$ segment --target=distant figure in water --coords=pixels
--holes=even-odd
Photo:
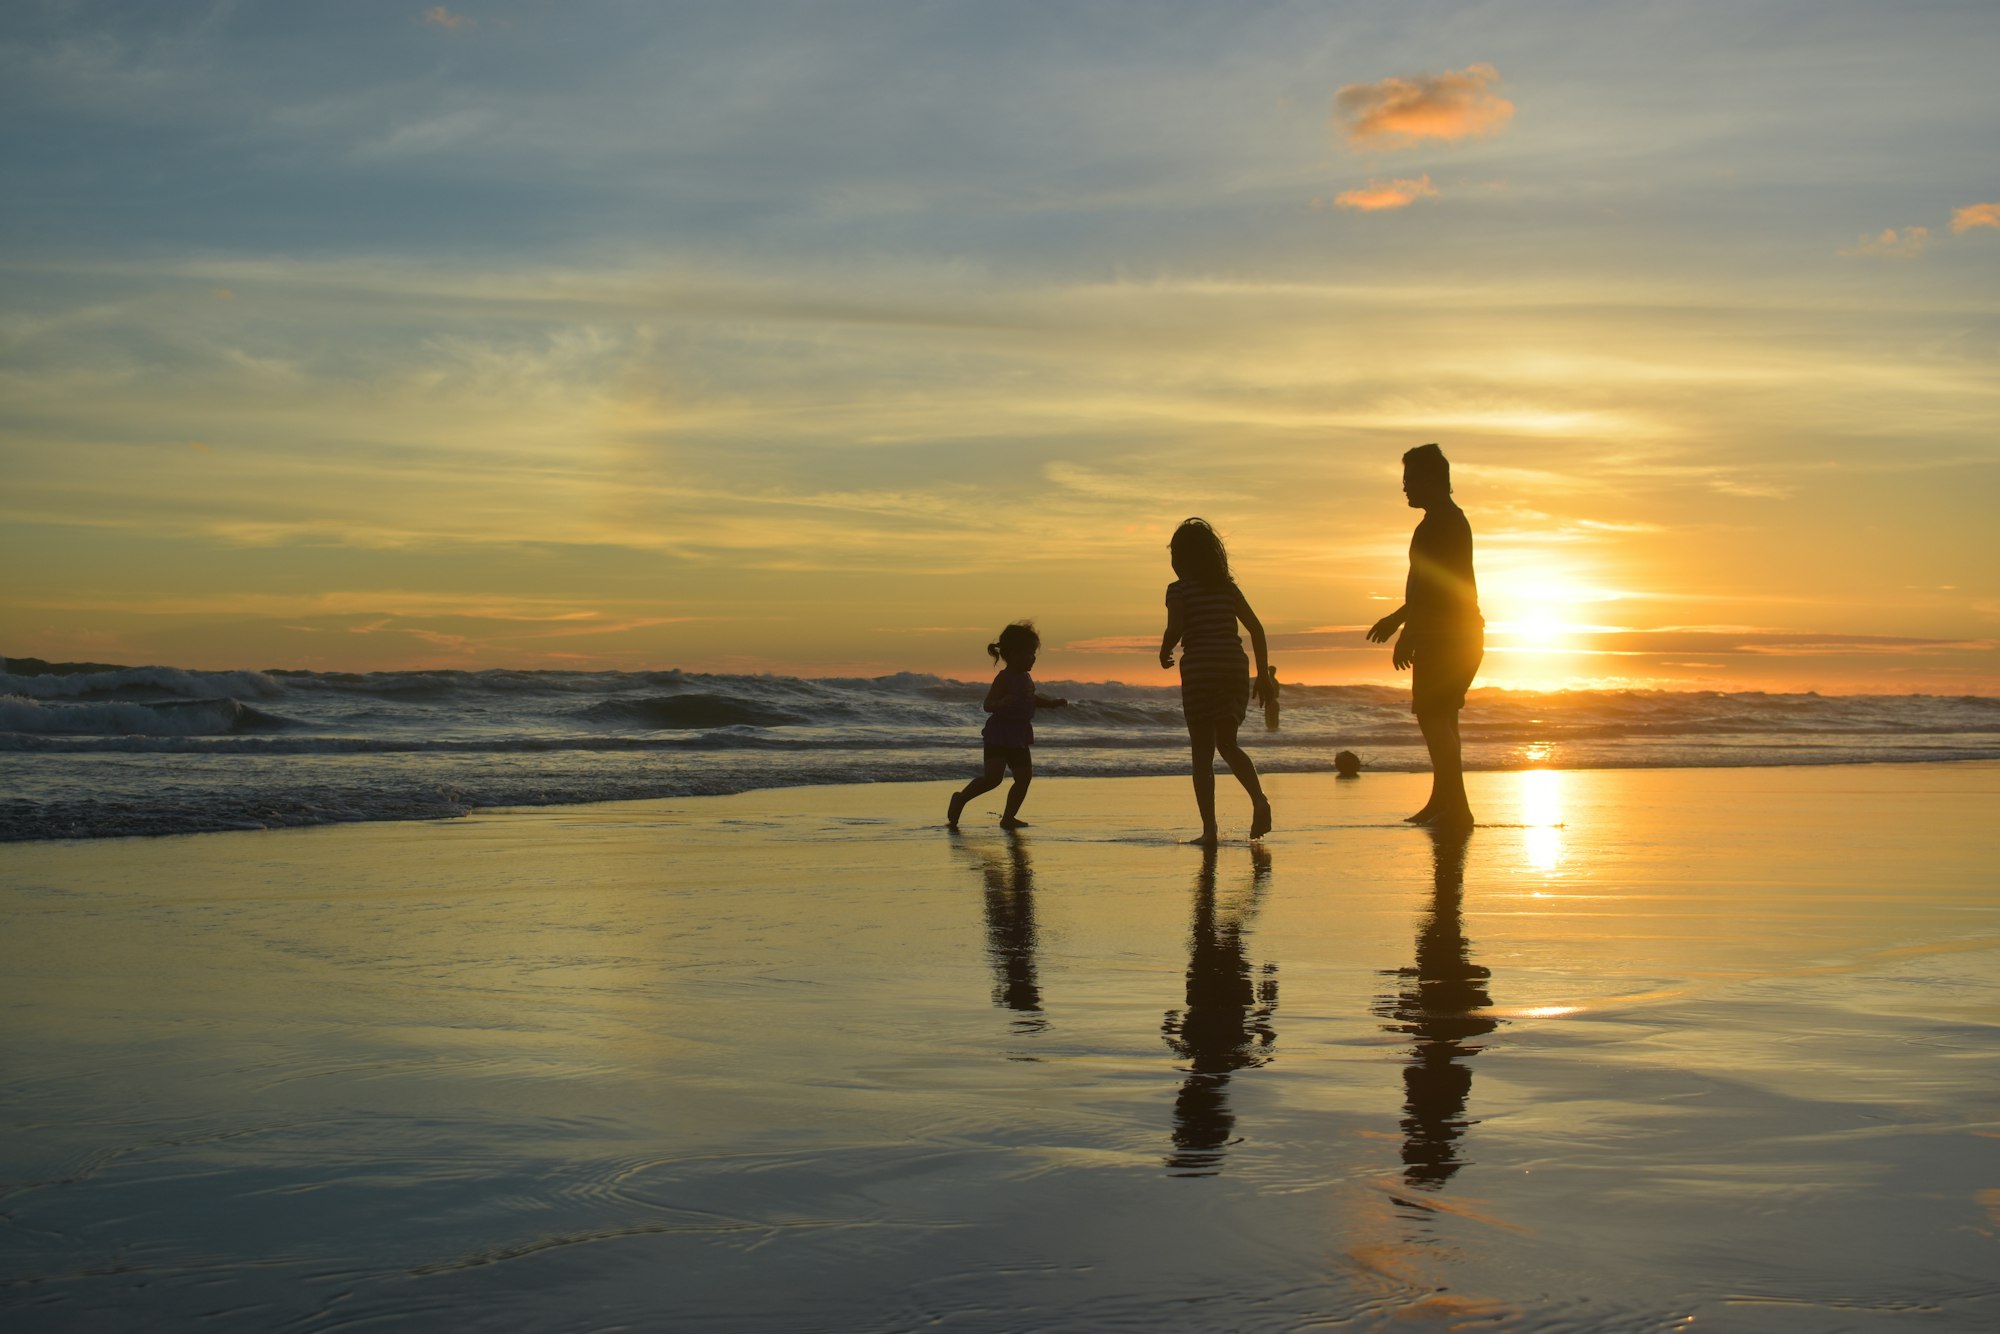
[[[1229,572],[1226,550],[1219,536],[1205,520],[1191,517],[1180,525],[1170,540],[1170,558],[1177,579],[1166,589],[1167,622],[1158,657],[1163,669],[1174,665],[1174,648],[1180,644],[1183,711],[1191,742],[1194,790],[1202,826],[1201,845],[1214,846],[1219,840],[1215,811],[1213,759],[1218,751],[1250,797],[1254,808],[1249,837],[1260,838],[1272,829],[1272,811],[1251,758],[1237,744],[1237,732],[1246,714],[1253,683],[1237,629],[1239,620],[1250,633],[1256,661],[1255,691],[1261,703],[1271,688],[1267,645],[1263,627]]]
[[[1335,769],[1338,777],[1344,779],[1358,778],[1361,768],[1361,760],[1357,754],[1349,750],[1342,750],[1334,756]]]
[[[1392,655],[1396,670],[1413,669],[1413,709],[1429,751],[1434,776],[1430,799],[1408,822],[1449,828],[1470,826],[1474,821],[1465,790],[1458,715],[1484,654],[1484,622],[1478,606],[1471,531],[1464,513],[1452,500],[1449,463],[1435,443],[1414,447],[1403,456],[1403,488],[1409,506],[1426,511],[1412,538],[1405,603],[1366,632],[1370,642],[1383,643],[1400,630]]]
[[[1006,626],[987,650],[991,658],[1006,664],[993,680],[983,704],[989,716],[984,729],[984,772],[950,798],[947,826],[955,831],[966,803],[998,786],[1010,768],[1015,778],[1006,797],[1001,827],[1009,829],[1028,827],[1017,815],[1032,780],[1033,717],[1038,709],[1068,707],[1068,700],[1037,695],[1030,672],[1036,660],[1041,640],[1031,621],[1021,621]]]

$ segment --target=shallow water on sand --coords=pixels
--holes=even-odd
[[[1421,793],[1414,776],[1274,778],[1281,828],[1267,846],[1182,847],[1186,784],[1147,778],[1038,784],[1024,835],[936,829],[945,785],[901,785],[475,816],[468,821],[0,848],[0,1315],[9,1329],[146,1329],[199,1318],[224,1328],[1147,1329],[1992,1329],[2000,1320],[2000,894],[1995,888],[1997,766],[1474,775],[1484,826],[1458,844],[1395,823]]]

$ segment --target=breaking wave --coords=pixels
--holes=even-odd
[[[222,671],[0,660],[0,839],[74,837],[446,815],[478,807],[693,795],[792,785],[956,777],[977,761],[985,684],[909,672],[874,678],[804,678],[683,672],[453,671],[386,672]],[[1462,722],[1469,768],[1671,767],[2000,758],[2000,700],[1977,696],[1834,696],[1740,692],[1577,691],[1551,694],[1475,689]],[[1045,774],[1131,775],[1184,772],[1187,752],[1177,686],[1043,681],[1073,707],[1039,716],[1037,766]],[[1405,690],[1384,686],[1286,686],[1282,730],[1266,734],[1254,718],[1244,732],[1262,767],[1275,772],[1327,770],[1337,749],[1356,749],[1371,769],[1421,769],[1426,761]]]

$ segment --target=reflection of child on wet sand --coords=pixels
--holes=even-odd
[[[1021,621],[1005,627],[996,642],[988,646],[989,657],[1007,664],[995,677],[983,704],[989,716],[984,728],[984,772],[950,798],[947,826],[954,830],[968,801],[997,787],[1009,768],[1015,776],[1006,798],[1000,826],[1010,829],[1026,827],[1017,815],[1032,780],[1031,746],[1034,740],[1032,721],[1037,708],[1067,708],[1068,700],[1037,695],[1030,672],[1038,655],[1040,639],[1031,622]]]

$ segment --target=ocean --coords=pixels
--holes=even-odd
[[[721,794],[784,786],[964,778],[977,771],[985,684],[917,674],[823,679],[685,672],[455,671],[378,672],[216,671],[0,661],[0,841],[142,835],[455,816],[476,808]],[[1691,767],[2000,759],[2000,699],[1980,697],[1621,691],[1520,692],[1475,689],[1462,720],[1470,769]],[[1037,718],[1037,777],[1157,775],[1184,772],[1188,760],[1176,686],[1041,681],[1039,688],[1073,703]],[[1330,771],[1336,750],[1354,749],[1369,770],[1420,770],[1427,764],[1405,691],[1386,686],[1285,686],[1281,730],[1267,734],[1254,710],[1242,736],[1265,772]]]

